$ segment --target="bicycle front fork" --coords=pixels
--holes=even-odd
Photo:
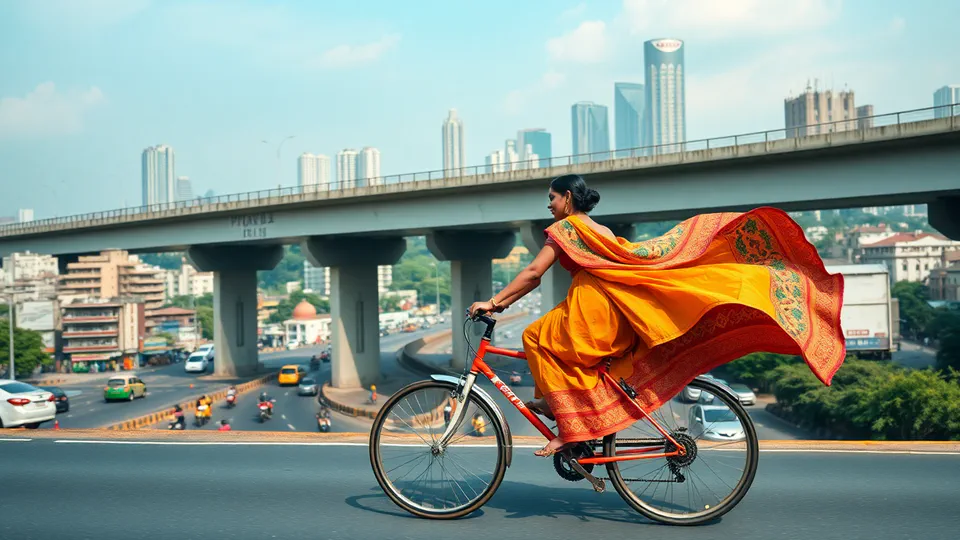
[[[433,452],[437,453],[442,453],[462,424],[465,418],[468,400],[472,389],[477,377],[477,373],[471,372],[464,378],[462,378],[460,384],[451,396],[457,400],[457,405],[443,434],[437,442]]]

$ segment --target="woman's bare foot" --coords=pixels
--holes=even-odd
[[[524,404],[526,407],[535,413],[545,417],[550,420],[555,420],[555,417],[546,401],[543,398],[535,400],[529,401]]]
[[[540,457],[548,457],[553,455],[564,448],[566,446],[559,437],[553,439],[544,447],[540,450],[534,452],[534,455]]]

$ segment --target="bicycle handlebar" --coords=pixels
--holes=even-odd
[[[496,324],[496,320],[488,316],[488,312],[478,310],[472,317],[467,311],[466,318],[474,322],[483,322],[487,326],[483,336],[488,339],[492,338],[493,331]]]

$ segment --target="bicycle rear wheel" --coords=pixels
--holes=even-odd
[[[465,403],[450,399],[457,385],[440,381],[422,381],[407,386],[396,393],[384,404],[374,421],[369,445],[371,464],[380,487],[392,501],[414,515],[435,519],[453,519],[469,514],[487,502],[502,482],[506,468],[506,446],[504,430],[493,410],[473,393]],[[447,426],[443,408],[449,402],[453,408],[466,407],[462,420],[446,447],[441,450],[438,443]]]
[[[681,403],[678,396],[650,415],[686,450],[686,455],[663,458],[640,459],[608,463],[607,468],[611,482],[624,500],[647,518],[664,523],[678,525],[696,525],[720,517],[739,503],[751,485],[756,473],[759,453],[758,442],[753,422],[735,395],[713,382],[697,379],[687,386],[695,391],[684,394],[697,394],[698,402],[691,404]],[[672,452],[673,446],[648,422],[642,419],[628,429],[604,437],[604,456],[635,454],[652,450],[657,453]]]

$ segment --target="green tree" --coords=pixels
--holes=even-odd
[[[383,312],[388,313],[399,311],[402,302],[400,297],[396,296],[385,296],[380,298],[379,305],[380,308]]]
[[[22,328],[14,328],[14,353],[16,374],[19,379],[31,375],[38,365],[51,365],[53,360],[47,352],[40,333]],[[5,371],[9,371],[9,343],[10,335],[8,322],[4,319],[0,324],[0,364]]]
[[[925,329],[934,317],[934,310],[927,302],[929,298],[927,293],[926,286],[919,282],[898,281],[891,289],[891,294],[899,300],[900,315],[904,325],[904,331],[914,339],[925,335]]]
[[[196,316],[201,328],[201,336],[205,339],[214,339],[213,330],[214,323],[213,308],[208,306],[198,306],[196,309]]]
[[[183,253],[175,252],[177,253],[161,253],[143,254],[139,255],[140,260],[146,264],[159,267],[165,269],[172,270],[181,269],[182,263]]]
[[[947,372],[950,370],[960,370],[960,326],[946,331],[940,337],[940,345],[936,357],[936,369],[942,372]]]
[[[275,292],[280,291],[285,292],[285,284],[288,282],[303,282],[304,277],[303,270],[303,263],[306,260],[302,253],[299,245],[285,246],[283,257],[274,269],[267,271],[258,272],[258,277],[259,287],[267,291]]]
[[[271,314],[268,322],[273,323],[278,323],[290,319],[296,305],[305,300],[315,308],[318,314],[325,314],[330,312],[330,306],[329,301],[313,293],[306,293],[302,291],[295,291],[279,303],[275,312]]]
[[[768,392],[774,380],[772,377],[775,369],[782,365],[797,364],[803,364],[801,357],[762,352],[758,352],[742,357],[723,366],[724,371],[733,378],[741,381],[750,386],[757,388],[762,392]]]

